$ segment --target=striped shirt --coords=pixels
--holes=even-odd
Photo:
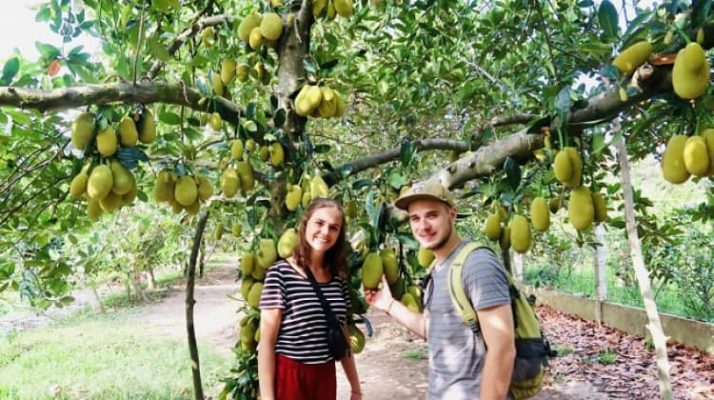
[[[283,309],[282,318],[275,347],[276,353],[307,364],[317,364],[331,361],[334,357],[330,354],[327,343],[327,318],[317,295],[309,280],[301,276],[286,260],[279,260],[267,271],[260,302],[260,309]],[[341,322],[346,321],[346,313],[350,306],[349,295],[344,280],[338,277],[333,277],[329,283],[317,283],[333,312]]]

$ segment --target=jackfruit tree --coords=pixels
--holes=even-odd
[[[714,43],[711,7],[671,2],[640,10],[621,30],[618,11],[608,0],[547,2],[515,0],[487,3],[467,1],[243,0],[155,1],[51,0],[40,5],[36,16],[62,38],[62,47],[38,42],[39,60],[29,60],[18,54],[5,60],[0,79],[0,189],[0,290],[19,289],[23,268],[31,270],[37,262],[15,268],[17,257],[49,257],[47,247],[63,248],[67,232],[92,230],[92,221],[131,211],[138,202],[149,202],[186,223],[196,224],[196,214],[210,209],[215,242],[226,242],[230,226],[232,251],[238,252],[242,295],[247,301],[237,352],[237,372],[248,371],[252,379],[229,379],[223,395],[251,399],[256,391],[255,348],[259,336],[257,307],[267,267],[294,248],[300,214],[313,198],[329,195],[343,202],[349,221],[353,252],[350,258],[354,314],[366,312],[359,286],[375,287],[384,272],[396,297],[416,311],[421,307],[420,290],[413,282],[430,264],[434,254],[417,246],[391,203],[411,182],[435,178],[458,193],[462,211],[483,217],[486,239],[499,243],[507,262],[509,251],[527,252],[552,223],[551,216],[567,205],[567,218],[581,244],[592,235],[592,225],[603,223],[622,230],[623,219],[608,218],[608,202],[620,197],[606,184],[604,170],[619,170],[613,145],[624,138],[629,159],[638,160],[653,155],[662,161],[662,180],[709,182],[710,199],[691,213],[705,222],[714,215],[711,180],[714,173],[714,141],[708,51]],[[71,43],[80,34],[98,37],[102,49],[94,55]],[[364,347],[364,335],[351,325],[355,350]],[[61,298],[62,293],[48,286],[47,298]],[[617,120],[622,129],[614,132],[608,122]],[[64,268],[52,277],[60,279],[68,273]],[[656,227],[642,233],[656,237]]]

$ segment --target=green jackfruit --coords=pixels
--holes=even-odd
[[[426,248],[420,246],[417,256],[418,261],[420,266],[424,268],[428,268],[431,264],[435,257],[434,253],[430,249]]]
[[[135,184],[135,180],[133,174],[129,171],[117,160],[112,160],[110,168],[112,172],[113,183],[112,190],[115,193],[119,195],[123,195],[130,191]]]
[[[138,140],[138,133],[135,122],[130,116],[125,116],[119,121],[118,131],[121,145],[127,147],[132,147],[136,145]]]
[[[594,210],[594,222],[599,223],[605,221],[607,218],[607,207],[606,202],[604,197],[601,193],[597,192],[592,194],[592,199]]]
[[[364,348],[365,344],[365,337],[360,329],[353,325],[349,325],[348,329],[350,338],[350,343],[352,351],[356,354],[358,354],[362,352]]]
[[[705,176],[709,170],[709,158],[706,140],[701,136],[696,135],[690,137],[686,140],[683,153],[683,157],[686,170],[692,175],[700,177]]]
[[[185,207],[190,206],[195,203],[198,197],[198,193],[196,184],[192,176],[181,176],[178,180],[175,186],[174,191],[174,197],[177,202],[181,205]]]
[[[259,282],[255,282],[251,287],[247,298],[247,302],[254,308],[258,308],[260,303],[260,298],[262,294],[263,284]]]
[[[259,246],[256,255],[256,259],[257,265],[263,269],[266,269],[270,266],[275,262],[277,258],[277,254],[274,241],[271,239],[261,239],[259,242]]]
[[[537,231],[542,232],[546,231],[549,227],[550,223],[550,214],[549,207],[545,199],[541,197],[536,197],[531,204],[530,212],[531,220],[533,226]]]
[[[96,138],[97,148],[99,153],[104,157],[109,157],[113,155],[116,151],[118,147],[118,142],[116,134],[114,128],[108,124],[106,128],[97,133]]]
[[[381,256],[376,252],[372,252],[367,255],[362,266],[362,283],[366,289],[376,289],[381,281],[383,273],[383,266]]]
[[[568,215],[572,226],[579,231],[584,231],[590,228],[593,222],[595,216],[594,212],[595,212],[591,194],[588,188],[584,187],[579,187],[571,192],[570,199],[568,203]]]
[[[652,52],[652,45],[647,41],[642,41],[632,45],[623,51],[613,60],[612,64],[621,72],[628,75],[632,73],[635,69],[647,61]]]
[[[156,136],[156,124],[153,113],[149,108],[145,108],[143,112],[139,121],[139,141],[145,144],[150,144],[155,140]]]
[[[92,199],[99,200],[105,197],[111,190],[113,186],[113,176],[110,168],[105,165],[97,165],[91,172],[87,184],[87,195]]]
[[[397,256],[393,248],[385,248],[380,252],[384,273],[386,277],[389,284],[396,282],[399,277],[399,268]]]
[[[230,198],[234,197],[241,185],[241,181],[239,176],[236,170],[232,168],[226,168],[223,172],[221,178],[221,189],[223,194],[226,198]]]
[[[71,141],[74,148],[80,150],[85,150],[87,146],[94,138],[94,117],[92,113],[84,112],[77,117],[72,124],[71,129]]]
[[[516,215],[511,222],[511,230],[510,234],[511,238],[511,245],[514,251],[521,253],[525,253],[530,248],[531,242],[531,236],[530,227],[527,218],[521,215]]]
[[[298,236],[296,231],[294,228],[286,229],[279,239],[278,244],[278,255],[284,259],[289,257],[292,253],[298,242]]]
[[[501,222],[500,218],[498,214],[491,214],[487,219],[485,225],[484,232],[488,239],[495,241],[499,239],[501,234]]]
[[[242,258],[241,257],[240,269],[244,276],[247,276],[251,274],[254,268],[255,264],[255,255],[249,252],[244,254]]]
[[[278,39],[282,33],[283,27],[282,21],[279,15],[275,13],[264,13],[262,19],[260,26],[260,31],[262,35],[265,39],[273,41]]]
[[[664,178],[668,181],[674,184],[684,183],[689,178],[690,174],[686,168],[684,158],[684,150],[687,140],[687,136],[683,135],[673,135],[669,140],[661,161],[661,167]]]
[[[262,16],[255,12],[253,12],[247,16],[243,19],[239,25],[238,30],[238,35],[242,42],[248,43],[252,31],[260,26],[262,20]]]
[[[672,82],[675,93],[682,99],[694,99],[705,93],[709,83],[710,73],[710,67],[704,50],[701,45],[695,42],[691,42],[683,49],[678,52],[672,71]]]

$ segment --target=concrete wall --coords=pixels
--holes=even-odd
[[[522,286],[524,292],[535,295],[538,303],[545,305],[562,312],[590,320],[598,320],[598,315],[601,322],[609,326],[638,336],[645,337],[647,333],[646,326],[648,320],[645,310],[628,306],[604,302],[598,302],[591,299],[553,291]],[[660,313],[660,317],[665,334],[670,340],[694,347],[710,354],[714,354],[714,324],[707,323]]]

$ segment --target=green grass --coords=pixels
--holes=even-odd
[[[614,364],[617,360],[617,354],[609,350],[605,350],[600,352],[597,358],[598,362],[604,365],[609,365]]]
[[[402,354],[403,358],[411,360],[419,360],[426,359],[427,357],[425,352],[421,350],[417,349],[418,350],[411,350],[404,353]]]
[[[51,399],[50,388],[57,387],[60,391],[59,399],[193,399],[193,394],[188,348],[185,340],[166,339],[137,333],[136,322],[130,318],[142,308],[134,308],[115,313],[102,315],[79,315],[49,327],[35,329],[0,339],[0,399]],[[204,392],[215,394],[222,388],[219,380],[229,369],[231,359],[216,353],[205,347],[199,347]]]

